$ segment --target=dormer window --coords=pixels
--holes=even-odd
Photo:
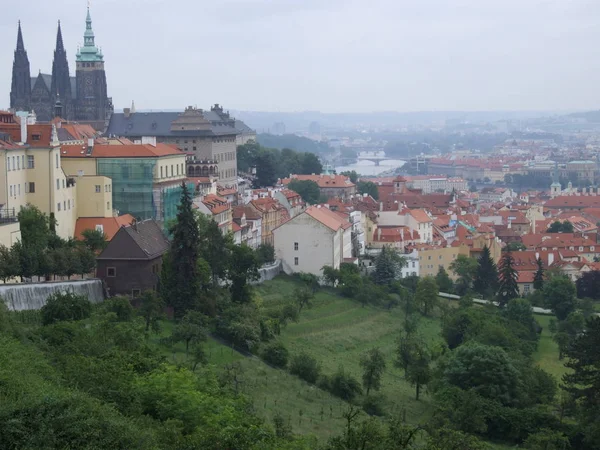
[[[35,141],[40,141],[41,139],[41,135],[39,134],[32,134],[32,140]]]

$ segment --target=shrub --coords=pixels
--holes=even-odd
[[[358,380],[349,374],[345,373],[343,367],[340,367],[336,373],[331,377],[330,388],[330,392],[344,400],[348,401],[352,401],[356,395],[362,393],[362,389]]]
[[[384,416],[385,414],[383,409],[383,405],[384,397],[381,395],[368,395],[364,400],[362,406],[364,411],[368,414],[374,416]]]
[[[69,321],[82,320],[88,318],[91,313],[91,303],[83,296],[77,295],[71,292],[61,293],[57,292],[48,297],[47,303],[41,308],[42,324],[47,325],[62,321]]]
[[[289,369],[291,374],[295,375],[312,384],[316,382],[319,376],[321,368],[316,359],[305,353],[301,353],[292,358]]]
[[[299,316],[298,306],[291,303],[287,303],[282,307],[280,315],[280,323],[285,326],[289,322],[298,322]]]
[[[106,300],[102,305],[102,309],[107,312],[111,312],[116,314],[118,321],[131,321],[134,315],[134,310],[128,298],[123,296],[119,296]]]
[[[270,364],[277,367],[282,368],[286,366],[288,361],[289,353],[285,346],[280,342],[275,342],[268,345],[263,349],[262,356],[265,361]]]

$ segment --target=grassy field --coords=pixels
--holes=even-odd
[[[378,347],[386,357],[387,368],[382,381],[381,393],[385,399],[386,413],[404,415],[409,423],[422,423],[428,419],[433,407],[429,396],[423,391],[420,402],[415,401],[415,388],[404,380],[403,371],[394,366],[396,341],[402,328],[404,316],[400,307],[390,311],[371,307],[363,307],[358,303],[339,296],[326,288],[317,293],[310,308],[303,309],[298,323],[291,323],[282,329],[279,339],[284,343],[292,355],[304,351],[310,354],[320,362],[324,374],[331,375],[341,366],[360,380],[361,372],[359,365],[360,355],[373,347]],[[289,422],[295,433],[312,434],[322,441],[342,431],[344,422],[341,415],[347,408],[346,403],[284,371],[271,368],[256,357],[248,358],[210,338],[205,347],[209,362],[220,372],[229,364],[236,363],[240,365],[240,389],[252,399],[258,414],[270,422],[276,413],[282,414]],[[535,316],[539,323],[544,327],[537,352],[534,356],[536,362],[559,380],[565,370],[562,362],[558,361],[558,349],[548,330],[549,316]],[[265,309],[276,308],[291,300],[297,281],[288,277],[282,276],[256,287],[260,303]],[[419,332],[431,343],[441,342],[439,319],[420,319]],[[494,449],[506,449],[511,448],[497,444]],[[182,357],[184,347],[180,347],[177,357]],[[163,333],[169,334],[169,323]]]
[[[415,400],[415,388],[404,380],[402,370],[394,367],[396,341],[402,328],[404,316],[400,308],[396,308],[390,311],[371,307],[363,307],[358,303],[339,296],[327,290],[322,290],[316,294],[312,307],[303,310],[299,322],[289,324],[282,332],[280,338],[292,355],[304,351],[316,358],[320,363],[324,374],[333,374],[340,366],[360,380],[362,371],[359,366],[360,355],[376,346],[385,354],[387,367],[382,382],[381,394],[386,398],[386,409],[388,413],[405,414],[408,422],[417,423],[426,420],[431,409],[431,404],[426,392],[419,402]],[[291,297],[295,285],[292,279],[281,277],[262,285],[258,289],[265,307],[279,305]],[[432,319],[421,319],[419,330],[427,340],[433,343],[442,340],[439,336],[439,321]]]

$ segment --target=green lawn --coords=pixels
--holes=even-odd
[[[548,326],[550,321],[553,317],[545,315],[536,315],[535,317],[537,321],[543,328],[543,329],[534,358],[541,368],[550,373],[559,381],[567,370],[564,365],[565,360],[561,361],[558,358],[558,346],[553,340]]]
[[[374,347],[378,347],[386,357],[387,368],[382,381],[381,393],[385,397],[387,413],[405,414],[408,421],[414,423],[425,421],[431,409],[431,403],[425,392],[419,402],[415,400],[415,388],[404,380],[402,370],[394,367],[396,341],[402,328],[404,316],[399,307],[390,311],[371,307],[363,307],[358,303],[339,296],[326,289],[317,293],[312,306],[303,310],[299,322],[289,324],[282,332],[280,338],[292,355],[304,351],[310,354],[319,361],[325,374],[332,374],[341,366],[360,380],[362,375],[359,363],[361,354]],[[281,277],[257,287],[265,308],[269,308],[288,300],[293,292],[294,282],[286,277]],[[420,332],[431,342],[440,341],[439,321],[432,319],[421,319]]]

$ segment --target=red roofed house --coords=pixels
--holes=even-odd
[[[321,174],[319,175],[291,175],[290,177],[279,180],[279,184],[286,186],[293,180],[300,180],[298,181],[309,180],[315,182],[319,186],[320,194],[328,198],[337,197],[347,199],[356,193],[356,185],[350,181],[349,177],[342,175],[327,175]]]
[[[303,212],[273,230],[275,252],[277,258],[282,260],[283,270],[288,274],[300,272],[306,272],[321,276],[323,266],[330,266],[338,270],[341,263],[352,259],[351,224],[339,214],[321,206],[311,206]]]
[[[261,222],[262,230],[261,234],[262,238],[262,243],[272,245],[274,244],[272,231],[282,223],[289,216],[284,208],[277,200],[270,197],[263,198],[259,198],[251,201],[246,205],[261,216]]]
[[[245,205],[233,206],[232,214],[234,225],[232,226],[240,228],[240,243],[245,243],[252,248],[256,248],[262,244],[262,216],[254,209]]]
[[[103,232],[107,241],[110,241],[120,228],[124,226],[128,226],[134,222],[135,222],[135,218],[129,214],[115,217],[82,217],[77,220],[75,230],[75,239],[79,240],[83,240],[82,232],[89,229]]]
[[[232,205],[224,198],[214,194],[208,194],[198,201],[194,202],[200,212],[208,216],[217,223],[223,235],[225,235],[232,230]]]

